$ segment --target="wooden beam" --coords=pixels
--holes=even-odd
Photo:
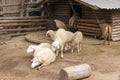
[[[35,27],[31,28],[25,28],[17,29],[19,28],[15,29],[6,29],[0,30],[0,32],[10,32],[23,31],[31,31],[36,30],[45,29],[45,27]]]
[[[26,17],[0,17],[0,20],[15,20],[28,19],[45,19],[47,17],[39,16],[30,16]]]

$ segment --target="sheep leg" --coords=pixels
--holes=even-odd
[[[59,52],[59,50],[56,51],[56,56],[58,56]]]
[[[63,52],[64,46],[62,46],[61,49],[61,58],[65,57],[63,56]]]
[[[106,44],[107,36],[105,34],[104,41],[104,46]]]
[[[108,45],[110,45],[110,40],[111,36],[108,32]]]
[[[81,49],[81,44],[80,42],[77,46],[77,52],[79,53]]]
[[[44,66],[48,65],[49,63],[49,61],[44,62],[46,63],[40,64],[42,65],[38,67],[37,70],[38,70]]]
[[[75,52],[74,51],[74,48],[72,46],[71,53]]]

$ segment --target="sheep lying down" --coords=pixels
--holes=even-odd
[[[51,44],[48,43],[41,43],[40,45],[31,45],[28,47],[28,49],[27,49],[27,53],[31,53],[31,52],[34,52],[34,54],[33,54],[32,64],[31,64],[31,68],[35,68],[36,67],[39,66],[38,69],[40,69],[41,67],[45,66],[55,61],[56,58],[55,53],[51,50]],[[40,65],[40,66],[39,66]]]
[[[55,61],[56,57],[54,52],[49,48],[45,48],[41,49],[39,52],[38,50],[38,54],[34,55],[31,66],[31,68],[34,68],[38,66],[39,65],[41,65],[37,68],[39,69],[44,66],[45,66]]]

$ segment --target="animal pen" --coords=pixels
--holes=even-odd
[[[100,31],[99,24],[98,22],[102,23],[104,21],[111,24],[112,26],[112,35],[111,39],[114,41],[120,40],[120,19],[119,21],[120,13],[120,7],[117,0],[112,1],[110,0],[91,0],[93,1],[89,0],[12,0],[12,3],[11,0],[0,0],[0,22],[0,34],[7,34],[15,36],[16,35],[22,35],[28,33],[26,32],[35,31],[40,29],[44,29],[44,24],[45,26],[46,19],[57,19],[62,21],[67,25],[68,25],[69,19],[72,15],[77,14],[78,16],[76,22],[75,22],[77,26],[78,30],[80,30],[85,35],[93,36],[95,37],[99,37]],[[39,15],[34,15],[30,14],[30,12],[31,12],[39,14]],[[109,6],[105,6],[105,3],[110,4],[112,4]],[[42,10],[44,13],[44,15],[40,15]],[[40,6],[42,5],[43,7]]]

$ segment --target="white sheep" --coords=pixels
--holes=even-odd
[[[74,33],[67,31],[63,29],[58,29],[56,32],[55,36],[54,34],[54,42],[52,44],[52,50],[55,51],[56,51],[56,56],[58,56],[58,54],[61,50],[61,58],[63,58],[63,53],[64,47],[67,42],[71,41],[74,35]]]
[[[52,41],[53,39],[54,41],[54,36],[56,32],[57,31],[49,30],[46,32],[46,36],[50,37]]]
[[[67,30],[67,28],[65,24],[63,24],[65,23],[61,21],[56,19],[54,20],[58,29],[60,28],[64,28],[63,29]]]
[[[33,57],[37,54],[37,52],[41,50],[43,48],[50,48],[51,49],[52,48],[51,44],[47,43],[42,43],[38,45],[29,45],[29,47],[27,49],[27,53],[31,53],[34,52]],[[31,61],[33,61],[32,59]]]
[[[74,33],[74,36],[72,40],[69,44],[71,47],[72,48],[71,51],[73,53],[75,48],[77,48],[77,50],[78,54],[81,49],[81,45],[83,40],[83,36],[82,32],[78,31]]]
[[[33,57],[32,64],[31,64],[31,68],[35,68],[35,67],[39,66],[38,69],[40,69],[41,67],[45,66],[55,61],[56,58],[55,53],[50,48],[45,48],[45,47],[44,48],[41,48],[41,50],[38,51],[35,53],[34,57]],[[40,66],[39,66],[40,65]]]

